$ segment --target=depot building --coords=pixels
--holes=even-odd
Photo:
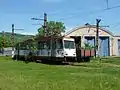
[[[120,36],[117,36],[113,35],[113,33],[108,30],[101,28],[99,28],[99,56],[120,56]],[[66,33],[66,37],[71,37],[75,38],[75,42],[77,46],[79,44],[80,47],[84,47],[85,45],[85,43],[89,43],[90,45],[95,46],[96,30],[96,26],[94,25],[92,26],[84,26],[75,28],[70,31]]]

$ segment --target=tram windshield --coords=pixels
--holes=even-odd
[[[65,49],[75,49],[75,46],[74,41],[72,41],[64,40],[64,45]]]

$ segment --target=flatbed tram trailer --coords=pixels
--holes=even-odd
[[[35,38],[34,37],[34,41],[33,39],[29,39],[17,44],[14,56],[14,58],[16,58],[20,59],[20,58],[24,59],[28,58],[26,59],[30,58],[27,56],[30,56],[32,60],[37,61],[35,60],[46,61],[61,61],[59,62],[66,61],[75,61],[76,59],[76,50],[75,43],[73,38],[65,37],[43,37],[45,36],[41,37],[43,36]],[[30,48],[33,47],[31,48],[35,47],[38,49],[34,50]],[[31,53],[35,53],[33,54],[31,56]]]

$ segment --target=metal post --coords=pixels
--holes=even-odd
[[[14,52],[14,24],[12,24],[12,37],[11,35],[12,39],[11,37],[12,43],[12,49]]]
[[[12,24],[12,32],[11,39],[12,41],[11,40],[12,48],[12,57],[14,57],[14,24]]]
[[[108,5],[109,1],[107,0],[106,0],[107,6],[107,10],[109,8]]]
[[[97,29],[96,34],[96,57],[100,56],[99,55],[99,24],[101,20],[102,19],[96,19],[97,23],[96,21],[96,31]]]
[[[2,33],[2,54],[4,54],[4,50],[5,44],[5,34],[3,30]]]

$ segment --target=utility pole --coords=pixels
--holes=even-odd
[[[47,15],[48,14],[44,13],[44,35],[47,36],[48,36],[47,25]]]
[[[109,5],[109,1],[107,0],[106,0],[107,6],[107,10],[109,8],[108,3]]]
[[[15,44],[14,40],[15,42],[14,35],[15,30],[25,30],[23,29],[15,29],[15,25],[13,24],[12,24],[12,29],[11,38],[12,42],[11,40],[12,50],[12,57],[14,57],[14,51],[15,45],[14,47]]]
[[[5,44],[5,33],[6,32],[2,31],[2,54],[4,54],[4,50]]]
[[[33,20],[43,20],[44,22],[43,29],[44,27],[44,36],[47,36],[48,35],[47,26],[47,15],[48,14],[44,13],[44,19],[34,18],[30,18]]]
[[[99,55],[99,24],[101,20],[102,19],[96,19],[96,31],[97,29],[96,34],[96,57],[100,56]]]
[[[96,25],[91,25],[88,23],[87,23],[84,25],[89,27],[89,31],[91,27],[95,26],[96,27],[96,31],[94,32],[96,32],[95,41],[95,57],[98,57],[99,55],[99,28],[104,27],[110,27],[108,26],[100,26],[99,24],[101,20],[102,19],[96,19]]]
[[[12,43],[11,41],[12,47],[12,51],[14,51],[14,24],[12,24],[12,33],[11,37]]]

